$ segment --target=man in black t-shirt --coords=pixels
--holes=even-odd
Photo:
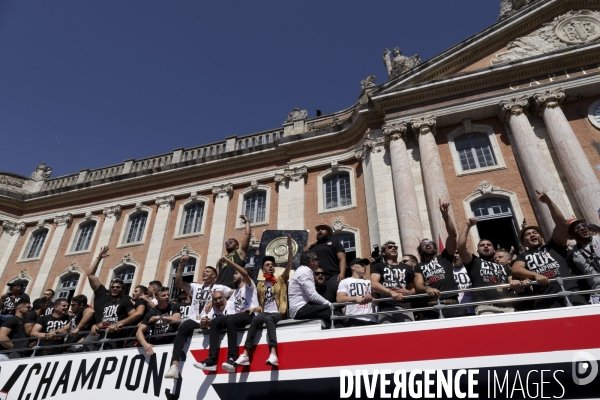
[[[47,306],[45,315],[50,315],[53,311],[53,303],[54,303],[53,299],[55,295],[55,291],[54,290],[49,288],[44,292],[43,296],[47,301]]]
[[[85,337],[85,334],[80,334],[81,331],[88,331],[91,327],[94,321],[94,311],[87,303],[87,297],[84,295],[73,296],[71,300],[71,311],[72,315],[66,325],[57,332],[57,334],[70,334],[65,337],[65,343],[78,343],[83,341]],[[81,351],[81,346],[71,346],[64,351],[69,352],[74,352]]]
[[[48,307],[47,299],[44,297],[34,300],[32,305],[32,309],[25,315],[24,325],[25,323],[25,332],[29,337],[33,328],[33,327],[38,320],[41,316],[46,315],[46,311]]]
[[[245,222],[245,235],[240,245],[237,239],[233,238],[228,239],[225,243],[225,249],[227,253],[226,258],[233,263],[242,267],[245,267],[246,262],[245,261],[251,237],[251,225],[250,221],[246,215],[240,215],[239,217]],[[218,260],[216,264],[217,278],[216,284],[227,286],[232,289],[236,289],[233,276],[235,274],[235,270],[229,265]]]
[[[536,191],[539,201],[547,205],[555,224],[551,240],[545,245],[541,229],[536,226],[525,226],[519,233],[519,240],[526,250],[519,254],[512,266],[513,275],[522,279],[528,279],[537,281],[538,285],[532,285],[535,295],[559,293],[562,289],[557,282],[550,283],[549,279],[560,277],[566,278],[572,276],[567,263],[567,227],[565,219],[562,213],[555,203],[544,193],[540,193]],[[534,308],[539,309],[566,306],[565,298],[559,297],[534,300]],[[586,300],[580,295],[569,295],[569,301],[574,305],[583,305],[587,304]],[[564,281],[564,290],[577,290],[577,280]]]
[[[187,318],[189,311],[191,303],[189,301],[188,302],[189,294],[184,291],[182,291],[178,296],[176,305],[181,315],[181,321],[185,321]]]
[[[458,304],[458,294],[440,294],[444,291],[456,290],[453,271],[453,255],[456,249],[456,243],[457,235],[455,226],[449,215],[449,203],[442,203],[440,199],[440,211],[442,215],[448,235],[445,245],[446,247],[439,256],[435,240],[423,239],[417,250],[421,259],[421,263],[417,264],[414,270],[415,274],[415,287],[417,293],[427,293],[432,297],[437,298],[441,298],[440,303],[449,305]],[[457,307],[443,309],[444,318],[464,316],[465,312],[464,307]],[[423,319],[437,319],[440,317],[439,312],[432,310],[423,312]],[[431,299],[427,304],[433,306],[437,304],[437,300]]]
[[[315,227],[317,234],[317,242],[310,245],[309,250],[314,251],[319,259],[319,266],[325,271],[326,285],[326,289],[323,297],[330,302],[336,302],[338,283],[345,278],[346,264],[346,257],[344,248],[340,242],[331,238],[333,231],[331,227],[325,223],[321,223]]]
[[[1,299],[3,304],[2,309],[0,313],[0,324],[11,316],[15,314],[15,305],[21,300],[25,300],[30,303],[30,297],[24,293],[23,288],[27,285],[27,281],[18,279],[7,284],[9,288],[9,292],[3,295],[2,295]]]
[[[414,273],[412,267],[406,264],[398,262],[398,247],[395,242],[390,240],[382,245],[382,256],[383,262],[372,265],[370,277],[372,289],[379,294],[379,298],[390,298],[391,301],[382,302],[378,303],[379,311],[395,311],[410,308],[410,302],[403,301],[403,296],[408,295],[415,294],[414,283]],[[414,321],[414,316],[412,312],[398,313],[388,315],[379,315],[379,323],[383,324],[386,323]]]
[[[174,331],[172,323],[179,321],[181,317],[178,306],[169,303],[170,294],[168,287],[161,287],[157,294],[158,300],[158,304],[146,314],[143,320],[139,325],[136,333],[137,341],[144,349],[147,355],[150,356],[154,354],[153,345],[169,344],[174,342],[175,336],[171,336],[151,337],[146,340],[145,333],[148,328],[151,328],[151,335],[170,333]]]
[[[25,300],[21,300],[15,304],[15,313],[5,321],[0,329],[0,345],[5,349],[26,349],[29,344],[29,340],[17,340],[27,338],[24,325],[24,317],[31,308],[29,301]],[[8,355],[8,358],[19,358],[23,357],[23,352],[13,352]]]
[[[62,344],[64,341],[64,337],[56,337],[59,332],[68,322],[68,312],[69,304],[66,298],[60,298],[55,301],[53,313],[49,315],[45,315],[40,317],[32,329],[31,336],[36,337],[41,339],[39,345],[43,348],[37,353],[41,355],[53,355],[63,353],[65,347],[53,347],[49,348],[45,346],[53,346]]]
[[[134,290],[132,296],[132,300],[134,304],[134,308],[135,312],[132,316],[132,322],[128,325],[136,325],[141,322],[149,310],[155,306],[151,298],[148,297],[150,290],[142,285],[138,285]],[[128,336],[133,336],[136,330],[130,330]],[[146,300],[149,299],[150,301]]]

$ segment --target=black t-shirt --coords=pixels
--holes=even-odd
[[[32,311],[27,312],[25,316],[24,321],[25,324],[32,323],[36,323],[40,317],[34,310],[30,310]]]
[[[181,315],[181,319],[182,321],[186,320],[189,312],[190,307],[190,303],[184,302],[176,304],[177,308],[178,308]]]
[[[174,331],[172,324],[160,323],[150,323],[149,320],[154,316],[158,316],[167,317],[180,312],[178,305],[172,304],[168,304],[165,309],[160,309],[158,305],[154,308],[148,311],[143,320],[142,324],[151,327],[151,334],[155,335],[156,334],[168,333]],[[154,344],[173,343],[173,336],[165,336],[163,337],[153,338],[149,338],[149,342]]]
[[[234,282],[233,276],[235,272],[235,268],[234,268],[228,264],[221,264],[220,270],[219,274],[215,283],[227,286],[232,289],[236,289]],[[245,267],[246,263],[245,260],[242,260],[238,253],[237,250],[225,256],[236,264],[241,267]]]
[[[111,300],[111,293],[104,285],[100,285],[94,292],[94,302],[93,307],[95,312],[94,317],[95,323],[100,323],[103,318],[103,310],[104,306],[107,302]]]
[[[445,250],[439,255],[428,262],[421,262],[414,268],[414,273],[422,273],[425,286],[431,287],[443,292],[444,291],[456,290],[456,285],[454,279],[452,263],[453,257]],[[457,294],[442,294],[441,299],[447,299],[458,298]]]
[[[37,323],[41,325],[40,333],[49,333],[62,328],[67,324],[69,320],[68,316],[62,316],[58,318],[52,315],[44,315],[39,318]],[[47,346],[60,344],[64,341],[64,337],[55,337],[47,339],[40,339],[40,346]],[[58,354],[63,352],[64,348],[51,348],[42,350],[46,354]]]
[[[105,328],[122,320],[127,318],[128,314],[134,307],[133,303],[130,296],[125,295],[116,300],[112,300],[110,293],[102,284],[95,292],[94,306],[95,310],[95,314],[97,322],[103,321],[101,326]]]
[[[560,276],[564,278],[572,276],[566,259],[567,255],[567,250],[566,246],[559,246],[552,239],[545,245],[540,247],[536,250],[526,250],[518,255],[515,261],[523,261],[525,264],[525,268],[532,272],[543,275],[550,279],[555,278]],[[559,283],[553,282],[546,286],[540,285],[532,285],[535,294],[550,294],[557,293],[561,291]],[[566,290],[577,289],[577,280],[564,281],[564,286]]]
[[[30,302],[30,298],[27,294],[23,293],[22,293],[18,295],[16,295],[13,300],[12,295],[8,295],[5,300],[3,304],[3,308],[2,309],[1,314],[5,315],[7,314],[14,315],[15,311],[15,306],[19,301],[23,299],[27,301],[28,302]]]
[[[471,279],[472,284],[474,288],[481,287],[491,286],[508,283],[508,277],[513,275],[508,265],[502,265],[488,260],[484,260],[477,256],[473,255],[471,263],[465,265]],[[487,291],[472,291],[473,301],[487,301],[504,299],[511,296],[507,288],[495,289]],[[503,306],[512,306],[509,302]]]
[[[53,306],[49,306],[46,311],[44,315],[49,315],[53,313],[54,308]]]
[[[308,249],[315,252],[319,261],[319,265],[324,271],[326,278],[336,275],[339,275],[340,271],[339,264],[338,253],[343,253],[345,252],[344,248],[340,242],[329,237],[326,241],[317,242],[312,244]]]
[[[380,275],[380,283],[388,289],[398,289],[403,287],[409,290],[409,284],[414,283],[414,273],[412,269],[409,265],[402,263],[395,265],[390,265],[386,263],[377,263],[371,266],[371,273],[376,273]],[[388,301],[390,302],[382,302],[378,303],[380,309],[385,307],[396,306],[401,306],[407,308],[411,307],[409,302]],[[383,294],[379,293],[380,298],[391,298],[392,296],[388,294]]]
[[[134,305],[134,309],[138,309],[138,306],[144,306],[144,309],[142,315],[138,320],[134,321],[133,321],[128,325],[135,325],[142,321],[145,315],[146,315],[150,308],[147,301],[143,299],[139,298],[135,301]]]
[[[10,340],[22,339],[27,337],[24,327],[24,320],[15,315],[5,320],[2,326],[10,329],[11,331],[8,336]],[[27,348],[30,342],[26,340],[20,340],[13,343],[13,348]]]

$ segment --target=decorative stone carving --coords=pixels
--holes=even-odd
[[[349,226],[348,224],[345,224],[342,222],[340,217],[337,217],[332,225],[332,229],[334,233],[339,231],[343,231],[344,229],[345,228]]]
[[[251,180],[250,187],[251,187],[253,191],[254,190],[258,189],[258,181],[256,180]]]
[[[26,269],[24,269],[19,272],[19,274],[12,280],[26,280],[31,281],[32,279],[32,277],[28,274]]]
[[[364,160],[368,151],[376,152],[380,152],[384,150],[384,146],[386,142],[384,137],[380,137],[372,138],[368,133],[364,139],[355,152],[355,157],[360,160]]]
[[[36,228],[41,228],[45,226],[46,224],[46,222],[43,218],[42,220],[38,221],[36,225]]]
[[[4,175],[0,175],[0,184],[17,187],[18,188],[22,188],[24,184],[24,181],[22,180],[9,179],[8,177]]]
[[[67,214],[63,214],[55,216],[54,221],[55,224],[57,224],[57,226],[62,226],[68,224],[72,221],[72,215],[69,213],[65,213]]]
[[[230,183],[226,183],[228,184],[223,184],[218,186],[214,186],[212,190],[213,195],[218,199],[228,197],[232,195],[233,191],[233,185]]]
[[[501,101],[499,105],[501,108],[501,112],[499,118],[505,122],[509,122],[511,115],[520,115],[524,113],[527,114],[527,108],[529,105],[529,97],[526,95],[524,95],[519,97]]]
[[[549,108],[554,108],[558,107],[565,97],[565,94],[562,88],[556,88],[558,89],[548,90],[543,93],[536,93],[532,96],[535,103],[538,115],[542,114],[544,107]]]
[[[37,181],[45,180],[49,178],[51,174],[52,170],[52,168],[45,165],[45,161],[43,161],[42,164],[38,165],[30,177],[30,179]]]
[[[557,17],[550,23],[523,37],[517,39],[508,43],[506,52],[498,53],[491,61],[492,64],[497,64],[543,54],[567,47],[571,45],[576,45],[596,40],[600,38],[600,11],[580,10],[578,11],[572,11]]]
[[[138,212],[139,211],[143,208],[144,204],[141,202],[137,202],[134,207],[133,210],[134,212]]]
[[[335,172],[337,172],[339,168],[339,164],[338,161],[332,161],[331,164],[331,170]]]
[[[289,113],[285,122],[283,123],[288,123],[300,120],[306,119],[308,115],[307,110],[301,110],[298,108],[294,108],[292,112]]]
[[[289,169],[285,169],[284,172],[284,177],[294,182],[297,182],[301,180],[306,176],[308,171],[306,166],[301,166],[303,167],[296,167]]]
[[[484,180],[479,184],[479,186],[472,192],[475,194],[479,194],[483,195],[490,194],[495,190],[499,189],[500,188],[494,186],[488,182]]]
[[[122,260],[121,260],[123,264],[127,264],[132,262],[133,260],[131,253],[127,252],[123,257]]]
[[[330,122],[319,124],[321,125],[316,125],[316,122],[312,122],[308,124],[308,130],[311,131],[320,130],[340,125],[348,119],[340,120],[339,116],[334,116],[334,118]]]
[[[78,265],[77,261],[75,260],[70,264],[64,272],[67,273],[83,273],[83,271]]]
[[[82,221],[91,221],[93,216],[92,212],[91,211],[87,211],[82,219]]]
[[[25,231],[26,227],[25,223],[22,222],[12,223],[8,221],[4,221],[2,224],[3,229],[3,233],[7,233],[11,235],[12,236],[18,232],[21,234]]]
[[[196,200],[199,196],[197,192],[195,191],[193,192],[191,192],[189,199],[192,200]]]
[[[591,123],[597,128],[600,129],[600,100],[597,101],[593,103],[592,103],[588,109],[588,118]]]
[[[392,123],[387,123],[382,126],[383,133],[385,138],[385,144],[389,146],[389,143],[394,140],[402,139],[406,141],[407,122],[394,122]]]
[[[120,205],[116,205],[114,206],[105,208],[103,211],[103,213],[106,217],[106,219],[108,219],[112,218],[121,214],[121,207]]]
[[[283,174],[281,173],[276,173],[274,179],[276,185],[281,186],[285,185],[285,178]]]
[[[193,251],[189,245],[189,244],[186,243],[182,248],[175,256],[176,257],[186,255],[193,252]]]
[[[363,91],[367,89],[375,87],[376,77],[375,75],[369,75],[367,78],[361,81],[361,90]]]
[[[410,123],[415,134],[415,139],[418,140],[418,135],[425,135],[431,132],[435,137],[436,133],[436,116],[426,116],[411,120]]]
[[[172,206],[175,202],[175,196],[173,195],[168,195],[170,196],[157,197],[154,203],[158,206],[159,210],[161,208],[171,208]]]
[[[383,62],[386,67],[388,74],[389,79],[393,79],[400,75],[404,72],[408,70],[413,68],[421,63],[419,55],[415,55],[411,57],[402,56],[400,48],[396,47],[392,51],[393,58],[390,57],[390,51],[386,48],[383,53]]]
[[[504,19],[516,13],[517,11],[525,6],[526,6],[539,0],[501,0],[500,5],[500,14],[498,20]]]
[[[472,121],[469,119],[464,119],[462,122],[463,128],[464,126],[465,133],[469,133],[472,132]]]

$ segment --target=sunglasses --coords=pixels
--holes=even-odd
[[[435,243],[432,241],[428,241],[426,242],[421,242],[421,247],[423,247],[431,244],[432,245]]]
[[[122,289],[122,287],[120,286],[111,286],[110,289]]]
[[[231,239],[228,239],[230,240],[224,242],[225,245],[230,244],[236,243],[235,242],[235,241]]]
[[[314,275],[317,276],[324,276],[324,273],[322,272],[315,272]]]
[[[584,229],[587,229],[588,228],[588,224],[586,223],[581,223],[574,227],[576,228],[573,228],[577,231]]]
[[[397,250],[398,248],[398,246],[393,245],[390,245],[386,246],[386,249],[393,249]]]

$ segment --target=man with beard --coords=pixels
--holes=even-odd
[[[0,313],[0,323],[6,320],[15,313],[15,305],[21,300],[25,300],[30,304],[30,297],[24,293],[24,288],[27,284],[27,281],[18,279],[6,284],[9,288],[9,293],[3,295],[1,299],[3,303],[2,309]]]
[[[476,225],[478,221],[476,218],[469,218],[458,240],[457,245],[458,253],[466,268],[474,288],[492,286],[508,283],[516,287],[520,286],[520,281],[516,280],[512,281],[512,271],[508,265],[499,264],[494,261],[495,249],[493,243],[489,240],[484,238],[480,240],[477,246],[477,250],[478,256],[472,255],[467,249],[467,238],[470,228]],[[489,302],[489,304],[476,306],[475,311],[475,315],[514,312],[514,308],[511,303],[494,302],[512,297],[508,288],[494,288],[486,291],[475,291],[472,293],[474,302]]]
[[[232,263],[244,267],[246,263],[245,261],[251,237],[251,226],[250,221],[246,215],[241,215],[239,216],[245,223],[245,235],[241,245],[236,239],[232,238],[228,239],[225,243],[225,248],[227,252],[225,258],[231,262],[230,264],[224,263],[221,261],[217,262],[217,273],[218,277],[216,283],[222,285],[227,286],[232,289],[236,289],[233,277],[235,271],[232,266],[228,268]]]
[[[45,315],[49,315],[52,314],[53,310],[53,299],[55,295],[55,291],[49,288],[44,292],[43,296],[47,301],[47,306],[46,310]]]
[[[318,294],[322,296],[324,295],[327,288],[325,276],[325,273],[323,269],[319,267],[314,272],[314,276],[315,288]]]
[[[463,290],[468,289],[472,287],[472,283],[467,270],[457,251],[456,251],[454,255],[452,264],[453,268],[453,272],[455,283],[458,289]],[[473,302],[473,297],[471,292],[466,291],[458,294],[458,301],[460,304]],[[475,309],[472,305],[465,308],[466,315],[475,315]]]
[[[549,294],[557,294],[563,290],[557,282],[550,283],[548,279],[560,277],[566,278],[572,276],[567,264],[567,227],[565,219],[561,211],[546,194],[536,191],[539,201],[547,205],[555,224],[551,240],[545,244],[542,235],[542,230],[536,226],[525,226],[519,233],[519,239],[525,250],[519,254],[512,266],[513,275],[522,279],[536,280],[538,284],[533,286],[536,295]],[[534,308],[538,309],[559,307],[567,305],[565,298],[561,296],[534,300]],[[573,294],[567,297],[572,305],[586,305],[586,300],[582,296]],[[564,281],[564,290],[577,290],[577,282],[574,280]]]
[[[570,219],[567,223],[569,237],[575,239],[576,243],[573,249],[569,254],[568,260],[572,271],[577,275],[585,275],[600,274],[600,237],[598,234],[592,235],[587,223],[584,219]],[[587,278],[587,283],[591,289],[596,289],[600,288],[600,277]],[[589,304],[600,304],[600,293],[590,294]]]
[[[68,322],[68,310],[69,304],[67,298],[59,298],[54,303],[54,309],[52,314],[42,316],[34,326],[31,332],[31,336],[42,339],[38,344],[43,348],[37,353],[43,355],[53,355],[63,353],[65,347],[53,347],[49,348],[45,346],[54,346],[62,344],[65,338],[61,337],[55,337],[59,332]]]
[[[169,288],[163,287],[158,290],[158,304],[145,315],[144,319],[139,325],[136,334],[137,341],[144,349],[147,355],[151,357],[154,353],[153,348],[154,345],[168,344],[173,343],[175,337],[171,335],[167,336],[145,338],[145,333],[149,327],[151,330],[151,335],[156,335],[169,333],[174,331],[172,324],[180,320],[181,316],[179,309],[176,304],[170,304],[169,299],[170,299]]]
[[[433,240],[425,239],[422,240],[417,250],[422,261],[415,268],[415,287],[417,293],[427,293],[432,297],[441,298],[440,304],[454,304],[458,303],[458,296],[455,294],[442,294],[439,292],[446,291],[455,290],[456,287],[453,276],[452,256],[456,249],[456,241],[457,235],[455,226],[448,213],[449,209],[449,203],[442,203],[440,199],[440,211],[442,215],[448,235],[445,245],[446,246],[442,254],[438,255],[437,246]],[[465,310],[461,307],[443,309],[442,313],[445,318],[465,316]],[[423,319],[438,319],[440,316],[438,311],[432,310],[423,312]],[[430,300],[427,305],[432,306],[438,304],[437,300]]]
[[[207,266],[200,271],[203,280],[203,284],[191,283],[183,281],[183,268],[190,257],[183,255],[180,260],[176,271],[175,284],[178,288],[186,292],[190,293],[192,302],[189,308],[187,319],[181,323],[177,330],[177,334],[174,343],[171,361],[171,365],[165,376],[166,379],[179,379],[179,363],[181,359],[183,348],[187,340],[192,336],[195,329],[201,328],[200,323],[204,309],[209,302],[212,294],[216,291],[222,292],[227,296],[233,291],[227,286],[215,283],[217,279],[217,270],[211,266]]]
[[[310,246],[309,250],[314,251],[319,259],[319,266],[325,271],[326,286],[326,290],[323,297],[330,302],[336,302],[338,283],[345,278],[346,264],[346,257],[344,248],[340,242],[331,238],[333,232],[331,227],[325,223],[321,223],[315,227],[317,234],[317,241]]]
[[[142,285],[137,285],[132,294],[132,300],[134,304],[134,314],[132,314],[132,320],[130,325],[136,325],[143,320],[144,316],[147,314],[148,310],[154,308],[155,304],[153,303],[153,299],[149,297],[149,289]],[[128,333],[128,336],[133,336],[134,330],[130,330]]]
[[[380,298],[389,298],[389,301],[382,302],[378,303],[380,312],[389,311],[400,311],[411,307],[409,302],[404,301],[403,296],[408,295],[415,294],[414,283],[414,273],[412,267],[406,264],[398,262],[398,247],[394,241],[389,240],[381,246],[382,262],[374,264],[371,268],[370,280],[374,291],[379,293]],[[386,315],[379,315],[379,324],[414,321],[413,311],[404,313],[397,313]]]
[[[29,337],[33,328],[33,327],[40,317],[44,315],[48,315],[46,311],[48,307],[47,299],[44,297],[34,300],[31,311],[27,312],[25,316],[24,322],[25,332]]]
[[[220,261],[235,269],[234,282],[237,287],[227,304],[227,315],[212,320],[210,325],[209,344],[209,355],[207,359],[202,362],[194,364],[194,367],[207,371],[216,371],[221,339],[220,335],[220,331],[226,328],[228,344],[228,358],[221,366],[226,372],[235,373],[235,362],[238,357],[237,330],[244,327],[252,322],[256,312],[260,312],[261,308],[258,303],[257,292],[256,286],[246,270],[246,269],[230,261],[224,256]]]
[[[365,278],[367,268],[371,262],[368,258],[363,259],[357,258],[350,262],[350,267],[352,271],[352,276],[343,280],[339,283],[337,295],[337,302],[353,302],[356,304],[346,304],[344,311],[345,316],[359,316],[354,318],[349,318],[346,322],[346,327],[373,325],[377,324],[377,317],[372,315],[370,316],[360,316],[361,315],[375,312],[374,306],[371,302],[373,299],[371,285],[371,281]]]
[[[21,339],[26,339],[28,336],[25,331],[24,324],[24,317],[31,308],[29,301],[22,299],[15,306],[15,313],[5,321],[0,329],[0,345],[6,349],[26,349],[29,344],[29,340],[18,340]],[[24,356],[24,352],[16,352],[16,351],[7,356],[11,359],[20,358]]]
[[[91,327],[94,321],[94,310],[87,305],[88,298],[84,295],[73,296],[71,300],[71,311],[72,315],[69,320],[69,323],[55,333],[60,334],[69,334],[69,336],[65,337],[65,343],[79,343],[83,341],[85,337],[85,334],[80,334],[81,331],[88,331]],[[64,351],[68,352],[81,351],[81,346],[71,346]]]

